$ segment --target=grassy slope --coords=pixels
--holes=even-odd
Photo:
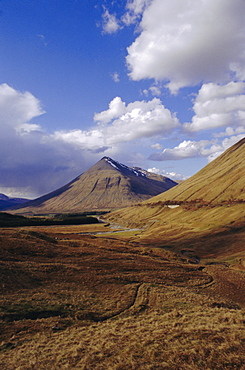
[[[204,201],[219,202],[226,200],[241,199],[245,200],[245,163],[244,159],[245,145],[245,138],[230,148],[224,153],[206,166],[200,171],[190,178],[172,189],[149,200],[149,202],[165,201],[169,200],[180,201],[188,201],[202,198]]]
[[[207,205],[202,202],[188,203],[174,209],[164,207],[162,196],[137,206],[111,213],[108,217],[111,221],[144,228],[127,234],[113,234],[96,237],[79,234],[85,230],[91,230],[91,226],[81,226],[38,228],[28,228],[17,230],[2,230],[0,236],[0,249],[1,255],[0,272],[1,280],[0,325],[1,333],[0,360],[3,370],[60,369],[134,370],[138,369],[197,370],[244,369],[245,357],[245,286],[244,282],[245,264],[244,240],[245,236],[245,208],[243,203],[235,203],[231,198],[241,198],[244,181],[238,144],[237,151],[230,151],[227,158],[225,153],[219,167],[209,167],[213,177],[215,188],[210,183],[209,171],[204,169],[200,176],[180,185],[168,193],[182,189],[181,194],[188,197],[193,189],[198,193],[203,183],[203,198],[212,193],[213,206]],[[240,190],[231,197],[230,190],[235,188],[234,178]],[[236,164],[232,166],[229,160],[231,154]],[[201,259],[200,264],[194,264],[196,257]],[[228,181],[225,171],[232,175]],[[103,229],[103,224],[95,227]],[[228,161],[224,167],[222,161]],[[220,203],[224,198],[227,203]]]
[[[141,241],[175,245],[178,251],[181,247],[189,242],[192,246],[195,245],[196,254],[204,253],[205,249],[201,252],[195,240],[201,237],[210,238],[218,233],[225,233],[227,236],[226,240],[232,241],[232,236],[228,237],[237,227],[241,229],[239,234],[241,241],[244,236],[245,222],[245,193],[244,189],[245,183],[245,164],[244,160],[245,138],[228,150],[215,160],[189,179],[164,193],[150,199],[138,205],[125,209],[113,212],[105,217],[108,221],[122,223],[128,226],[142,228],[142,232],[137,236]],[[233,246],[232,250],[225,250],[224,253],[230,254],[240,252],[242,241],[236,243],[231,243]],[[168,208],[165,203],[179,203],[180,207],[173,209]],[[213,248],[206,243],[206,249],[209,251]],[[218,251],[217,246],[214,249]]]
[[[152,246],[146,247],[130,241],[116,240],[104,237],[98,238],[77,234],[86,230],[87,226],[56,227],[15,229],[1,230],[0,237],[1,262],[0,267],[1,282],[0,291],[0,361],[2,370],[61,369],[95,369],[106,370],[139,369],[206,370],[241,369],[245,359],[245,286],[241,284],[244,273],[219,265],[208,266],[188,264],[186,260],[171,252]]]
[[[245,208],[244,204],[236,204],[232,206],[217,206],[213,208],[208,208],[204,207],[195,209],[195,208],[186,210],[182,206],[175,209],[159,206],[150,207],[150,205],[143,205],[112,213],[106,217],[108,221],[124,223],[125,226],[142,229],[134,233],[131,239],[145,244],[149,243],[170,248],[179,253],[183,249],[193,250],[198,257],[205,258],[214,257],[226,258],[234,256],[234,264],[240,259],[245,260],[244,240],[245,238]]]

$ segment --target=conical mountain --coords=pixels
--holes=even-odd
[[[29,212],[36,213],[52,213],[93,211],[100,210],[108,210],[125,207],[140,202],[165,191],[178,184],[166,177],[151,173],[136,167],[128,167],[108,157],[103,157],[100,161],[69,183],[55,191],[34,200],[25,204],[25,208],[17,211],[25,213]]]

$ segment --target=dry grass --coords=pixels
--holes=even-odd
[[[18,334],[12,338],[2,356],[2,365],[4,369],[69,369],[73,368],[82,369],[236,369],[242,369],[245,359],[244,351],[245,343],[244,311],[239,309],[220,307],[205,296],[198,297],[193,292],[186,292],[184,288],[168,288],[167,290],[157,286],[150,289],[147,310],[141,311],[141,306],[135,307],[132,313],[128,311],[116,318],[82,327],[77,323],[64,330],[54,332],[50,329],[27,336],[23,340],[18,340]]]
[[[143,243],[153,243],[156,245],[169,245],[175,247],[175,251],[179,252],[186,245],[192,248],[198,249],[197,253],[204,257],[209,255],[213,258],[223,254],[225,256],[244,252],[245,212],[245,208],[244,204],[235,204],[230,206],[226,205],[209,208],[186,209],[181,206],[174,209],[170,209],[161,205],[151,207],[151,204],[140,204],[142,205],[132,207],[115,212],[104,216],[106,220],[113,223],[119,221],[126,226],[134,228],[141,228],[141,232],[137,231],[134,234],[134,238],[131,234],[131,239]],[[200,248],[200,244],[204,246]]]
[[[2,230],[0,234],[0,249],[1,253],[0,272],[1,281],[0,322],[0,361],[2,370],[57,369],[101,369],[106,370],[143,369],[189,369],[193,370],[242,369],[245,362],[245,301],[240,298],[245,296],[244,272],[221,265],[194,265],[189,263],[187,258],[152,244],[148,246],[131,241],[78,234],[87,227],[70,226],[39,228],[31,228]]]
[[[245,175],[244,150],[245,146],[245,138],[227,150],[221,155],[198,172],[193,176],[177,186],[149,200],[150,203],[160,201],[187,201],[201,199],[205,201],[210,201],[215,203],[223,201],[234,200],[240,199],[245,200],[245,193],[244,191]]]
[[[218,317],[212,317],[212,323],[216,328],[199,327],[195,330],[189,325],[187,316],[185,320],[167,320],[162,317],[147,317],[132,324],[132,318],[110,323],[97,324],[87,329],[71,329],[60,334],[50,335],[40,334],[35,336],[32,342],[27,342],[5,360],[9,369],[44,369],[49,368],[56,369],[60,368],[67,369],[71,368],[90,369],[154,369],[158,368],[175,369],[241,369],[244,362],[243,352],[244,348],[241,340],[243,336],[239,328],[238,317],[235,325],[231,315],[224,317],[226,324],[221,325],[220,312]],[[231,334],[230,325],[231,321],[233,326]]]

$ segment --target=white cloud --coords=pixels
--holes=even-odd
[[[161,90],[158,86],[154,85],[153,85],[149,87],[149,89],[140,90],[140,94],[143,95],[148,96],[149,94],[149,93],[153,96],[160,96],[162,94]]]
[[[39,100],[28,92],[19,92],[3,83],[0,87],[0,159],[0,192],[8,191],[7,195],[20,196],[37,196],[58,188],[74,178],[101,158],[102,154],[115,157],[124,163],[130,160],[134,166],[136,162],[143,164],[146,156],[142,154],[143,147],[148,148],[152,145],[155,150],[162,150],[161,139],[181,128],[180,124],[176,116],[166,109],[159,98],[154,98],[149,101],[137,101],[127,104],[119,97],[114,98],[110,103],[108,109],[94,115],[95,124],[91,129],[87,130],[80,129],[63,131],[59,130],[53,133],[46,133],[41,126],[30,121],[44,113]],[[166,148],[160,153],[152,153],[149,159],[159,161],[199,157],[205,157],[210,161],[243,136],[241,128],[245,126],[229,126],[224,133],[217,134],[217,139],[197,141],[186,140],[172,149]],[[204,105],[211,95],[213,99],[231,99],[236,92],[240,96],[242,92],[243,85],[233,84],[222,88],[211,85],[202,88],[194,101]],[[225,135],[232,135],[220,143],[218,138]],[[240,103],[239,98],[237,103],[232,101],[230,105],[237,108]],[[167,177],[175,178],[173,173]],[[221,103],[216,106],[225,107]],[[199,107],[202,112],[205,107]],[[158,142],[153,144],[157,137]]]
[[[184,175],[180,174],[173,171],[169,172],[165,170],[161,170],[155,167],[151,168],[150,167],[147,171],[161,175],[169,178],[175,181],[185,180],[188,178]]]
[[[102,15],[102,30],[104,34],[111,34],[116,33],[119,29],[123,29],[125,26],[129,26],[133,24],[138,24],[141,19],[142,15],[144,11],[151,2],[153,0],[127,0],[125,7],[125,13],[119,18],[115,13],[113,14],[103,5],[104,11]],[[114,5],[113,1],[111,5],[112,6]]]
[[[243,134],[239,134],[241,135],[235,135],[228,138],[225,138],[219,145],[217,144],[210,147],[210,149],[208,148],[203,150],[203,155],[206,156],[207,156],[209,163],[220,155],[226,150],[236,143],[240,140],[244,138],[245,135]]]
[[[129,157],[137,158],[140,162],[138,151],[139,145],[138,140],[147,140],[158,135],[164,135],[178,127],[179,123],[176,117],[169,112],[162,104],[160,100],[155,98],[150,101],[137,101],[126,105],[119,96],[110,102],[108,110],[95,114],[96,125],[88,130],[79,129],[66,131],[57,131],[53,133],[47,133],[38,125],[30,121],[44,113],[39,101],[29,92],[19,92],[5,84],[0,87],[0,127],[1,131],[0,140],[0,171],[1,175],[0,182],[0,192],[8,191],[8,195],[21,196],[37,196],[58,188],[74,178],[101,158],[101,153],[123,159],[123,163]]]
[[[180,160],[189,158],[206,157],[209,162],[216,158],[231,146],[243,138],[245,134],[239,134],[241,135],[236,135],[229,138],[225,138],[220,144],[217,140],[203,140],[199,141],[185,140],[177,146],[172,149],[166,148],[160,153],[152,153],[149,157],[150,160],[157,161],[176,160]]]
[[[244,50],[245,40],[245,25],[244,21],[245,7],[245,2],[240,0],[153,0],[145,9],[140,25],[141,33],[128,49],[127,63],[130,71],[130,75],[133,80],[139,80],[147,78],[166,81],[170,90],[175,94],[180,87],[195,85],[201,82],[215,81],[216,83],[225,82],[234,75],[238,78],[244,78],[244,68],[245,56]]]
[[[85,131],[78,129],[70,131],[57,131],[51,136],[53,140],[58,141],[62,141],[70,144],[74,147],[80,149],[93,149],[104,146],[105,142],[103,135],[103,132],[99,129],[94,129],[87,131]]]
[[[108,10],[104,8],[104,12],[102,16],[102,25],[103,33],[108,34],[116,33],[120,28],[119,22],[115,14],[110,14]]]
[[[77,145],[83,148],[92,149],[95,147],[110,147],[117,144],[145,138],[151,138],[159,135],[163,137],[174,130],[175,128],[180,127],[179,121],[169,110],[164,107],[159,99],[154,98],[150,101],[137,101],[127,104],[119,97],[116,97],[110,102],[108,110],[95,114],[94,119],[99,125],[88,131],[76,130],[66,132],[64,131],[59,131],[55,133],[54,138],[60,140]]]
[[[128,0],[126,5],[126,9],[127,9],[135,14],[142,14],[143,10],[150,4],[152,0]]]
[[[117,118],[122,115],[126,112],[126,108],[125,104],[120,97],[115,97],[109,104],[109,109],[100,113],[96,113],[94,116],[94,120],[103,123],[107,123],[111,121],[113,119]]]
[[[172,149],[168,148],[164,149],[162,153],[154,153],[150,155],[149,159],[158,161],[169,160],[176,160],[201,156],[201,153],[203,149],[207,144],[209,142],[205,141],[197,142],[189,140],[185,140],[182,142],[177,146]]]
[[[224,85],[218,85],[214,83],[204,84],[199,91],[194,103],[193,108],[195,114],[192,119],[192,123],[184,123],[184,129],[192,132],[201,130],[214,129],[214,128],[227,126],[237,128],[241,131],[242,127],[245,131],[245,82],[231,82]]]
[[[231,127],[227,127],[224,132],[221,132],[213,135],[213,136],[218,138],[219,137],[235,136],[243,133],[245,134],[245,128],[244,126],[240,126],[235,129]]]
[[[152,0],[128,0],[126,6],[126,11],[124,15],[123,15],[121,19],[123,23],[127,26],[136,23],[141,16],[146,7],[150,4]]]
[[[21,92],[17,91],[8,85],[6,84],[0,84],[0,112],[1,110],[0,119],[0,123],[1,127],[5,126],[9,126],[17,128],[25,123],[27,128],[26,122],[45,113],[46,112],[42,109],[40,101],[36,98],[29,92]]]
[[[108,123],[112,120],[115,120],[109,125],[104,125],[101,129],[105,140],[105,144],[107,145],[134,140],[142,138],[151,137],[159,135],[163,136],[171,132],[176,128],[180,126],[178,119],[167,109],[164,107],[159,99],[154,98],[150,101],[136,101],[127,105],[122,102],[121,98],[117,97],[110,102],[108,110],[94,115],[95,122],[96,121],[104,123]]]

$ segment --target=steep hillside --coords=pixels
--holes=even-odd
[[[175,182],[165,177],[148,172],[139,168],[131,168],[117,162],[108,157],[104,157],[92,167],[72,181],[59,189],[26,204],[24,208],[17,211],[23,213],[31,212],[35,213],[80,212],[88,211],[107,210],[128,206],[150,198],[171,188],[177,184]]]
[[[240,237],[244,239],[245,229],[245,164],[244,159],[245,143],[245,139],[243,139],[228,150],[215,160],[189,179],[170,190],[140,204],[130,207],[125,210],[116,211],[104,217],[107,221],[119,223],[132,227],[142,228],[142,232],[138,232],[138,238],[157,243],[171,243],[175,241],[182,244],[189,243],[194,238],[206,235],[212,236],[215,233],[231,233],[231,240],[234,233],[239,232]],[[244,242],[241,247],[244,248]]]
[[[202,199],[205,201],[218,202],[230,200],[236,200],[241,199],[245,200],[245,137],[226,151],[216,159],[210,163],[193,176],[169,191],[154,198],[153,202],[170,200],[177,201],[189,201],[198,199]]]

